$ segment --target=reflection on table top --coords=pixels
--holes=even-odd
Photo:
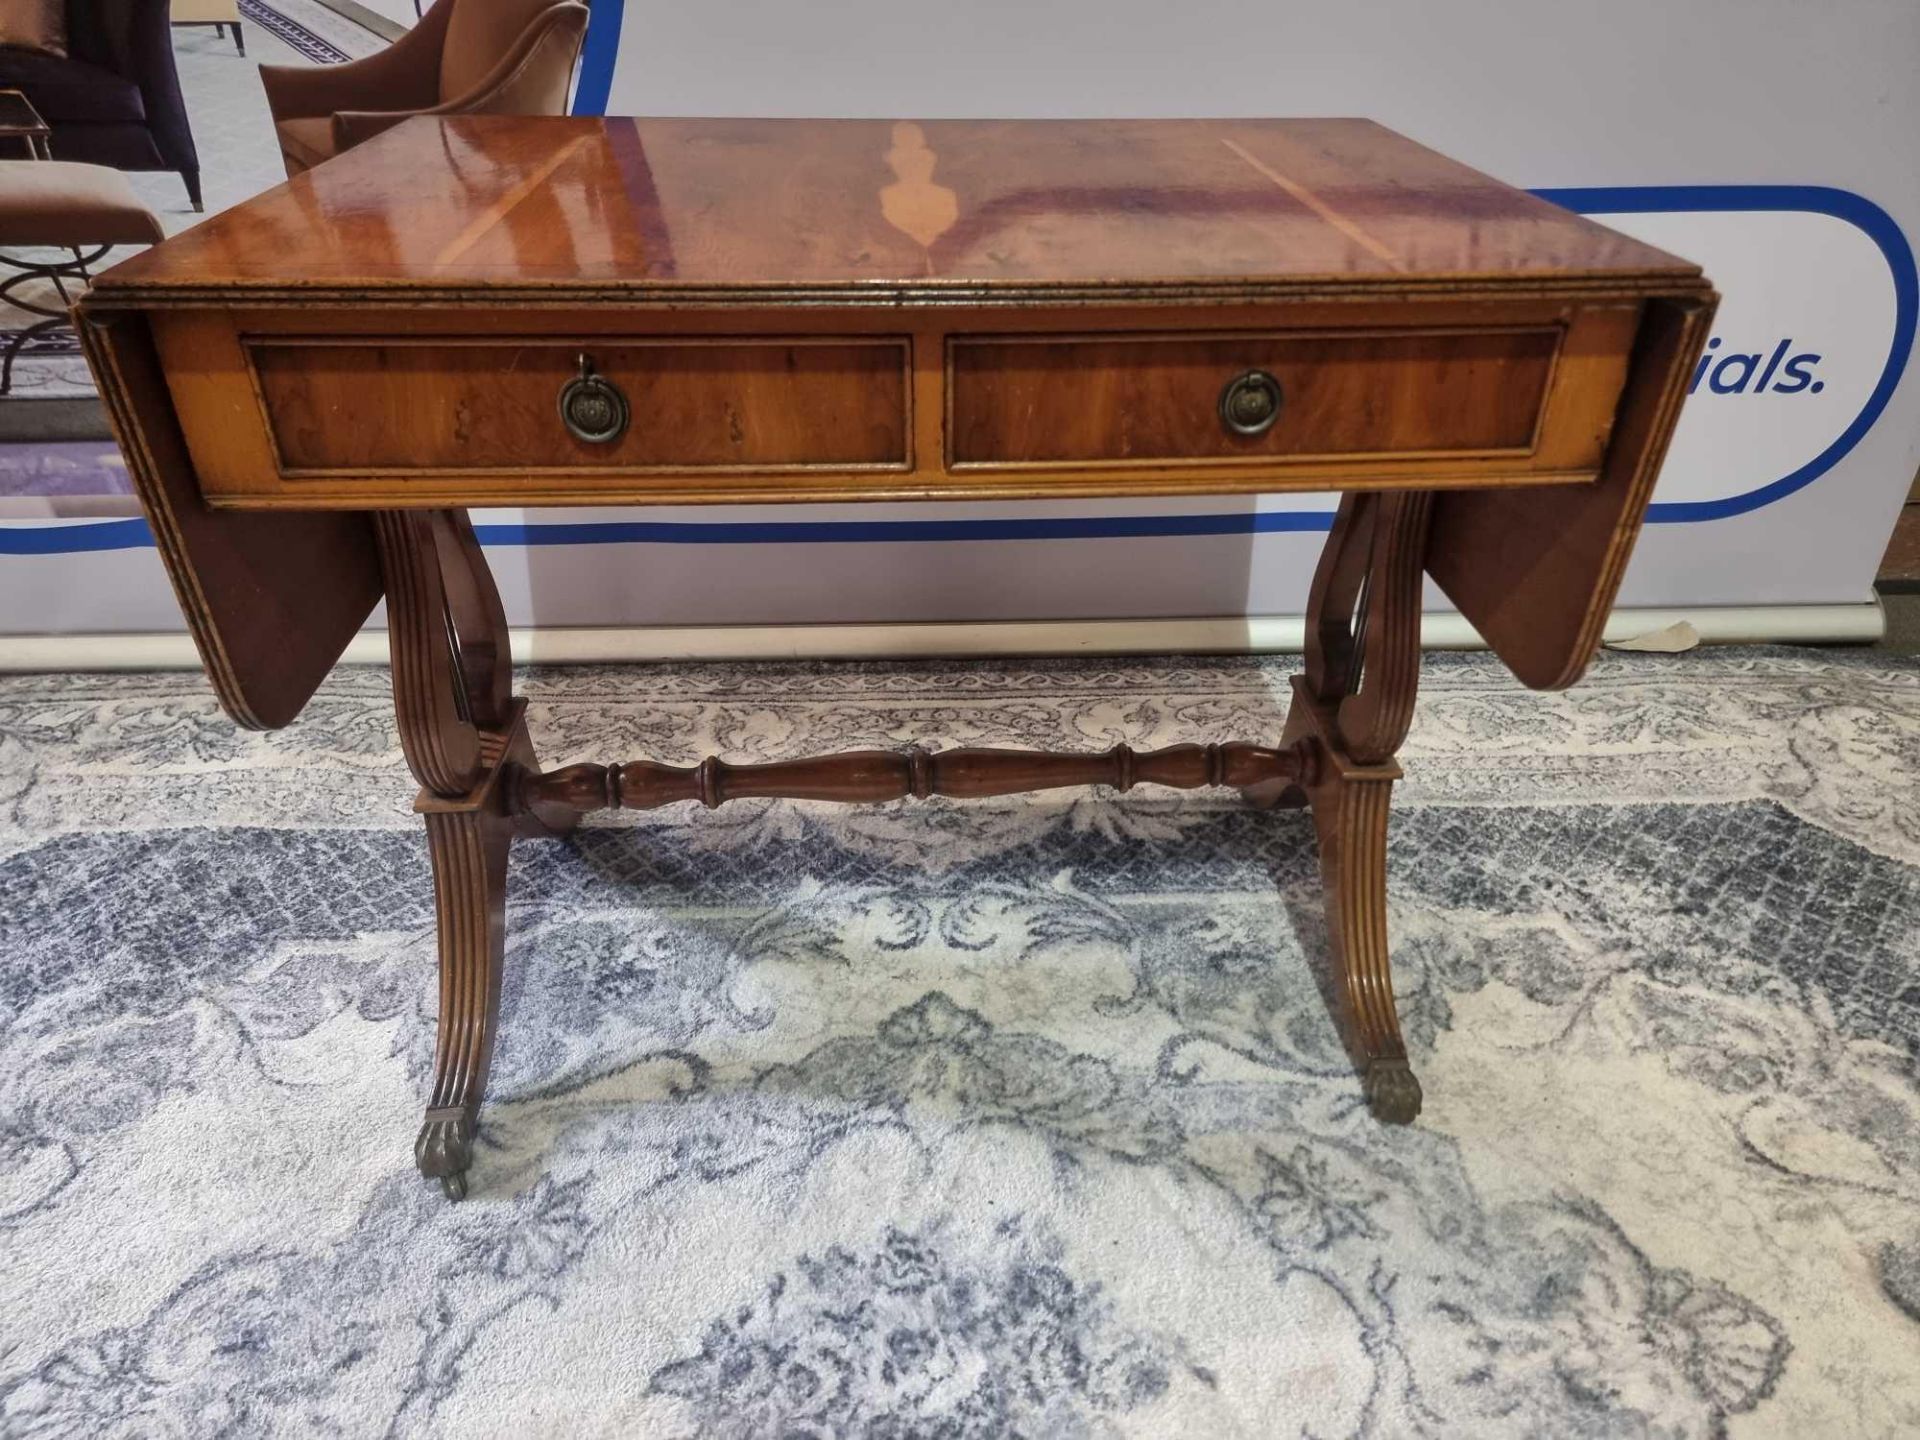
[[[105,287],[498,286],[594,283],[696,290],[1013,290],[1248,282],[1280,287],[1328,282],[1407,287],[1459,279],[1496,284],[1593,276],[1686,286],[1698,267],[1538,200],[1365,120],[1033,121],[780,120],[465,117],[414,119],[310,173],[212,218],[109,273]]]

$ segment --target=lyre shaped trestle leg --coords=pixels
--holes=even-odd
[[[508,853],[514,834],[546,833],[570,823],[572,816],[519,812],[512,775],[538,766],[525,730],[523,702],[513,699],[507,631],[496,590],[464,512],[384,512],[375,517],[386,581],[397,721],[407,762],[423,788],[415,805],[425,819],[434,883],[439,965],[439,1012],[430,1103],[414,1149],[417,1167],[455,1199],[463,1198],[496,1030],[502,977]]]
[[[1296,679],[1283,744],[1314,741],[1320,753],[1309,784],[1294,787],[1311,805],[1318,846],[1332,960],[1338,980],[1346,1040],[1360,1069],[1371,1112],[1382,1122],[1409,1123],[1419,1114],[1422,1092],[1409,1064],[1393,993],[1387,934],[1386,853],[1391,787],[1401,773],[1393,759],[1410,725],[1418,679],[1420,605],[1429,498],[1425,493],[1346,495],[1319,567],[1309,602],[1307,672]],[[1279,795],[1255,793],[1248,798],[1271,804]]]

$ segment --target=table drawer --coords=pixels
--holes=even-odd
[[[760,339],[691,341],[608,338],[541,340],[255,337],[243,339],[278,472],[287,479],[409,474],[543,473],[907,468],[911,461],[905,339]],[[582,376],[583,358],[597,395],[614,399],[574,411],[575,421],[608,421],[577,430],[563,413],[562,395]]]
[[[949,463],[957,468],[1141,464],[1264,464],[1337,460],[1532,456],[1540,446],[1567,327],[1546,324],[1495,328],[1106,336],[957,336],[949,346]],[[1554,446],[1556,464],[1598,465],[1603,434],[1589,433],[1577,444]],[[1625,379],[1623,349],[1613,390]]]
[[[639,504],[1277,492],[1339,488],[1478,488],[1592,481],[1601,467],[1640,324],[1640,302],[1610,298],[1581,302],[1424,302],[1393,306],[1275,305],[1240,312],[1126,316],[994,306],[904,314],[880,307],[802,316],[669,311],[402,315],[285,309],[183,309],[154,316],[152,330],[203,496],[214,506],[310,508],[502,504]],[[626,424],[596,438],[567,423],[561,398],[581,382],[580,357],[617,393]],[[1223,417],[1222,388],[1253,371],[1271,377],[1280,404],[1273,423],[1241,434]]]

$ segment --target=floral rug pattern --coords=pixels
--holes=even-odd
[[[753,801],[624,815],[515,851],[502,1035],[469,1200],[452,1206],[411,1170],[436,1006],[428,871],[379,671],[343,670],[287,731],[237,732],[194,675],[0,677],[0,1431],[0,1435],[1323,1436],[1899,1436],[1920,1425],[1920,667],[1883,656],[1755,650],[1601,659],[1587,685],[1562,697],[1527,694],[1486,657],[1430,656],[1392,829],[1390,899],[1396,987],[1428,1108],[1411,1129],[1370,1121],[1328,1015],[1317,871],[1305,816],[1246,812],[1226,792],[1093,792],[863,808]],[[839,666],[702,665],[536,670],[523,683],[546,760],[756,758],[911,741],[1088,748],[1277,735],[1290,663],[1230,659]]]

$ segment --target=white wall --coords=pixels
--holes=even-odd
[[[1640,606],[1861,602],[1920,457],[1920,379],[1907,367],[1917,290],[1907,237],[1920,234],[1920,6],[1909,0],[1551,3],[1396,0],[1341,5],[1201,0],[1172,5],[1125,0],[840,0],[811,6],[755,0],[596,0],[580,99],[615,113],[898,116],[1366,114],[1515,184],[1551,191],[1616,186],[1632,194],[1563,197],[1601,219],[1703,263],[1724,294],[1713,370],[1691,400],[1621,601]],[[1302,608],[1318,532],[1270,529],[1274,512],[1326,512],[1330,501],[1287,499],[480,514],[533,540],[597,535],[609,543],[497,548],[515,624],[656,624],[1292,613]],[[86,596],[36,610],[30,593],[51,562],[0,558],[0,628],[155,628],[151,551],[88,556]],[[1212,535],[1008,539],[996,521],[1041,518],[1074,534],[1116,515],[1145,530],[1200,526]],[[664,545],[581,524],[691,525]],[[958,538],[921,539],[929,522]]]
[[[1661,187],[1672,214],[1611,214],[1582,204],[1600,219],[1702,262],[1724,292],[1716,355],[1758,354],[1747,389],[1716,394],[1711,373],[1692,399],[1621,603],[1646,606],[1862,601],[1920,457],[1920,380],[1906,372],[1869,430],[1825,465],[1913,347],[1914,268],[1906,237],[1920,231],[1920,7],[1909,0],[1853,0],[1812,6],[1784,0],[1612,0],[1608,3],[1388,0],[1340,5],[1201,0],[1172,5],[1126,0],[844,0],[813,6],[730,0],[683,6],[627,0],[607,108],[611,113],[902,116],[1126,116],[1364,114],[1526,188]],[[1164,579],[1163,570],[1197,564],[1243,580],[1241,603],[1258,612],[1301,607],[1312,536],[1165,543],[1111,566],[1075,562],[1116,542],[1028,543],[938,565],[944,580],[957,565],[990,592],[968,603],[912,586],[893,606],[982,614],[1003,574],[1018,573],[1021,593],[1062,613],[1126,613],[1143,598],[1167,607],[1195,601],[1197,587]],[[781,566],[803,608],[833,609],[799,549],[754,561]],[[600,0],[594,48],[607,44],[619,9]],[[1056,585],[1032,586],[1026,572],[1055,564],[1068,572]],[[1765,393],[1752,388],[1783,341],[1788,345]],[[1795,187],[1799,194],[1737,195],[1734,187]],[[1736,360],[1717,372],[1728,388],[1750,367]],[[1810,205],[1847,210],[1845,218],[1790,208]],[[602,55],[588,63],[587,105]],[[1800,387],[1784,373],[1803,354]],[[1898,302],[1907,314],[1893,354]]]

